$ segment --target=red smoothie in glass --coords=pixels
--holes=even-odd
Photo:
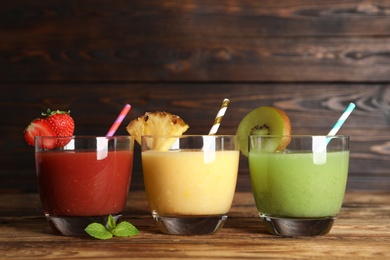
[[[45,151],[36,153],[36,160],[39,190],[41,200],[44,211],[51,216],[66,216],[70,217],[83,216],[100,216],[118,213],[124,209],[130,184],[133,161],[133,150],[122,150],[120,151],[109,151],[106,157],[98,160],[96,151]]]

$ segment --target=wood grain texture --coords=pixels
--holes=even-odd
[[[231,102],[218,133],[234,134],[241,119],[251,110],[262,105],[274,105],[286,110],[293,124],[293,133],[312,134],[326,134],[350,101],[358,106],[339,133],[351,135],[350,189],[390,190],[390,30],[390,2],[367,0],[326,1],[302,0],[261,1],[177,0],[160,1],[152,0],[110,1],[105,0],[87,1],[41,1],[13,0],[0,4],[0,117],[3,121],[0,125],[0,176],[4,177],[0,183],[1,192],[30,192],[36,190],[33,149],[24,143],[23,131],[27,124],[47,108],[71,110],[76,122],[76,134],[105,134],[125,103],[130,103],[133,107],[124,124],[147,111],[164,110],[180,115],[191,126],[187,133],[207,133],[213,121],[222,100],[227,97]],[[135,187],[142,189],[142,182],[139,147],[135,147]],[[240,162],[240,174],[246,176],[248,172],[247,161],[243,156]],[[128,134],[122,126],[116,134]],[[239,188],[248,189],[248,185],[241,183]]]
[[[347,193],[344,202],[341,212],[332,229],[328,235],[320,237],[283,238],[268,234],[259,219],[252,195],[248,192],[237,192],[229,216],[222,230],[214,235],[202,236],[176,236],[160,234],[150,215],[144,191],[129,192],[129,197],[123,219],[133,223],[140,231],[139,236],[128,238],[115,238],[106,241],[102,241],[90,238],[80,238],[59,236],[53,235],[41,211],[37,193],[32,194],[0,195],[0,249],[2,253],[2,258],[23,259],[35,259],[39,258],[50,259],[79,259],[83,258],[104,259],[119,259],[123,258],[152,259],[160,258],[179,259],[185,258],[230,259],[256,259],[260,258],[273,259],[327,259],[332,258],[355,259],[386,259],[390,257],[389,239],[390,229],[390,214],[389,193]]]
[[[228,97],[231,101],[219,130],[220,134],[234,134],[241,119],[254,108],[263,105],[277,106],[285,110],[290,117],[294,134],[326,134],[341,114],[349,102],[355,102],[357,107],[339,133],[351,135],[350,189],[373,189],[386,190],[390,189],[390,156],[390,86],[385,84],[259,84],[242,84],[228,83],[212,84],[188,83],[184,85],[163,83],[159,84],[133,83],[125,84],[102,84],[90,83],[65,84],[5,84],[5,88],[17,90],[5,93],[0,97],[0,117],[4,119],[0,129],[1,136],[8,136],[0,141],[0,162],[3,175],[8,177],[8,181],[2,183],[2,189],[9,190],[16,189],[35,190],[35,169],[33,148],[26,145],[23,136],[23,130],[32,119],[37,117],[48,107],[55,107],[70,111],[76,123],[75,133],[79,135],[85,134],[104,135],[125,103],[130,103],[133,107],[116,134],[127,134],[125,127],[131,120],[147,111],[164,110],[179,115],[190,125],[189,134],[207,134],[224,97]],[[135,163],[135,187],[142,188],[141,167],[139,146],[136,144]],[[242,156],[240,162],[240,174],[248,174],[247,159]],[[30,179],[24,185],[19,176]],[[16,92],[24,94],[16,97]]]
[[[37,4],[22,0],[3,4],[0,8],[0,32],[2,36],[0,47],[0,65],[3,69],[0,80],[13,81],[76,81],[80,80],[97,81],[238,81],[318,81],[381,82],[390,80],[389,60],[390,46],[389,42],[390,4],[386,1],[328,1],[320,4],[316,1],[280,1],[276,4],[271,1],[202,1],[118,1],[57,1],[53,2],[41,1]]]
[[[95,36],[118,36],[121,32],[129,36],[179,36],[178,32],[189,35],[193,33],[200,35],[241,37],[246,36],[342,36],[380,36],[389,34],[386,24],[390,22],[389,15],[390,6],[388,0],[368,0],[364,1],[354,0],[338,1],[330,0],[319,3],[315,0],[306,1],[302,0],[282,0],[277,3],[271,0],[263,1],[244,0],[240,1],[198,0],[170,0],[162,2],[157,0],[134,0],[130,1],[116,0],[109,2],[104,0],[86,1],[81,2],[73,0],[51,2],[39,0],[34,3],[26,0],[15,0],[2,4],[0,9],[1,13],[2,29],[7,33],[18,32],[31,28],[37,28],[38,34],[31,32],[38,37],[46,34],[57,37],[78,36],[88,38]],[[117,21],[115,27],[111,27],[113,21]]]
[[[378,82],[389,81],[390,77],[389,63],[390,40],[381,38],[329,38],[325,41],[321,38],[299,38],[253,39],[249,38],[237,39],[212,38],[198,39],[193,36],[182,38],[170,38],[165,36],[164,39],[149,38],[135,43],[131,40],[120,40],[107,44],[105,40],[99,39],[84,43],[82,39],[77,40],[82,42],[77,47],[71,46],[75,43],[59,42],[50,42],[29,46],[16,47],[21,43],[9,43],[10,47],[3,58],[0,65],[4,68],[0,80],[11,81],[64,81],[68,82],[79,81],[144,81],[148,82],[165,81],[179,81],[183,82],[200,81],[233,81],[237,82],[260,81],[287,82],[292,81],[315,82]],[[40,66],[38,71],[35,66]]]

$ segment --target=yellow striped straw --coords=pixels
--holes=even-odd
[[[221,107],[218,112],[215,118],[214,123],[209,132],[209,135],[215,135],[217,132],[222,120],[223,116],[224,116],[227,109],[227,107],[230,101],[229,99],[225,98],[222,103]]]

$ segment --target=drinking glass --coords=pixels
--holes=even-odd
[[[184,135],[180,136],[142,136],[142,162],[144,182],[151,213],[160,231],[167,234],[186,235],[201,235],[214,233],[221,229],[226,219],[231,206],[236,186],[239,161],[239,147],[236,136],[230,135]]]
[[[349,165],[349,136],[343,136],[283,136],[269,136],[251,135],[249,139],[249,167],[253,194],[260,217],[268,231],[272,234],[284,236],[307,236],[324,235],[329,232],[341,208],[345,192]],[[283,137],[291,140],[285,151],[269,151],[267,144],[280,142]]]
[[[74,136],[72,137],[35,137],[35,155],[39,194],[45,216],[55,234],[74,236],[88,235],[84,230],[89,224],[96,222],[105,225],[110,214],[116,221],[120,218],[126,202],[129,189],[132,171],[134,141],[133,137],[127,136],[106,137],[90,136]],[[65,146],[52,149],[45,149],[43,144],[51,140],[62,143],[67,142]]]

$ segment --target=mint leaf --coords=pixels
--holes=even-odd
[[[89,224],[85,230],[89,235],[95,238],[104,240],[112,238],[114,236],[125,237],[138,235],[139,233],[138,229],[130,223],[125,221],[120,222],[117,226],[115,219],[110,215],[109,215],[106,226],[103,225],[99,223],[93,223]]]
[[[89,224],[85,230],[89,235],[95,238],[99,239],[104,240],[112,238],[113,234],[109,231],[107,229],[105,226],[99,223],[91,223],[93,224]]]
[[[106,224],[108,231],[110,231],[112,234],[112,232],[115,228],[116,227],[116,223],[115,219],[111,216],[113,215],[109,215],[107,222],[107,226]]]
[[[130,223],[126,221],[122,221],[112,230],[112,234],[115,236],[119,236],[123,237],[132,236],[138,235],[139,233],[138,229],[133,225]]]

